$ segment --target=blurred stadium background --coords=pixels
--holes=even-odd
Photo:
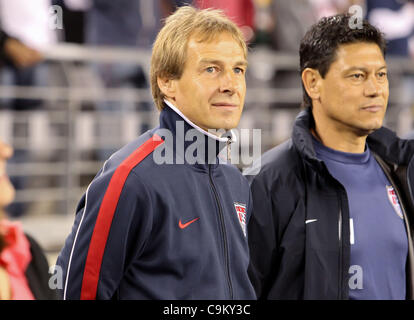
[[[381,28],[389,41],[388,61],[390,85],[390,101],[385,125],[393,129],[401,136],[413,136],[414,92],[414,1],[391,0],[361,1],[337,0],[238,0],[233,1],[113,0],[0,0],[0,27],[3,33],[0,73],[0,138],[13,146],[15,153],[8,165],[8,172],[17,190],[15,202],[8,209],[10,219],[21,221],[26,231],[39,240],[53,265],[72,224],[77,203],[89,184],[104,162],[115,150],[157,124],[158,114],[153,104],[148,83],[151,45],[164,19],[178,6],[191,3],[196,6],[222,8],[242,29],[250,45],[249,67],[247,75],[248,90],[244,112],[239,128],[262,129],[261,148],[263,152],[289,138],[293,121],[299,111],[302,96],[300,76],[298,72],[298,51],[299,43],[307,28],[321,17],[347,11],[351,5],[360,5],[365,16]],[[15,40],[24,46],[7,46],[7,40]]]

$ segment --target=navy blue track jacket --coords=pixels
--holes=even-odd
[[[64,299],[255,299],[255,294],[247,273],[249,260],[247,240],[243,230],[248,221],[251,210],[249,183],[233,165],[219,163],[209,164],[206,151],[192,150],[192,141],[184,141],[185,134],[193,127],[171,108],[166,106],[160,114],[160,127],[147,132],[112,155],[91,183],[77,208],[74,225],[58,258],[57,265],[61,267],[64,275],[62,293]],[[183,155],[188,151],[203,156],[206,161],[190,165]],[[174,154],[174,164],[157,164],[154,157],[156,152],[160,155]],[[213,156],[217,160],[217,152],[226,145],[198,132],[207,144],[212,142],[218,147]],[[166,139],[156,133],[168,128],[175,140],[172,145]]]

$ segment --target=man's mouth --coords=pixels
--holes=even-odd
[[[381,105],[368,105],[370,106],[362,107],[363,110],[374,113],[381,111],[383,108],[383,106]]]
[[[238,108],[238,104],[231,103],[225,102],[218,102],[210,104],[214,107],[225,108]]]

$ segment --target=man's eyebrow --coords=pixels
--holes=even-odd
[[[353,71],[357,71],[358,70],[368,73],[368,69],[364,67],[360,66],[355,66],[345,70],[346,73]],[[387,67],[388,66],[384,65],[380,67],[375,71],[378,71],[382,69],[387,68]]]
[[[246,60],[242,60],[237,62],[236,63],[235,65],[239,66],[243,66],[247,67],[248,66],[248,62]]]
[[[210,64],[223,65],[223,61],[218,60],[214,59],[202,59],[201,61],[200,59],[200,64]],[[247,68],[248,62],[245,60],[239,60],[241,61],[237,61],[234,65],[239,66],[246,66]]]

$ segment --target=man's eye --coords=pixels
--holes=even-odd
[[[212,73],[217,70],[216,69],[215,67],[209,67],[205,69],[207,70],[206,71],[209,73]]]
[[[238,68],[235,68],[234,70],[236,74],[244,74],[244,69],[240,68],[236,67]]]
[[[356,74],[351,75],[352,78],[358,79],[362,79],[364,75],[360,73]]]
[[[387,73],[385,72],[379,72],[378,75],[380,78],[383,78],[387,76]]]

